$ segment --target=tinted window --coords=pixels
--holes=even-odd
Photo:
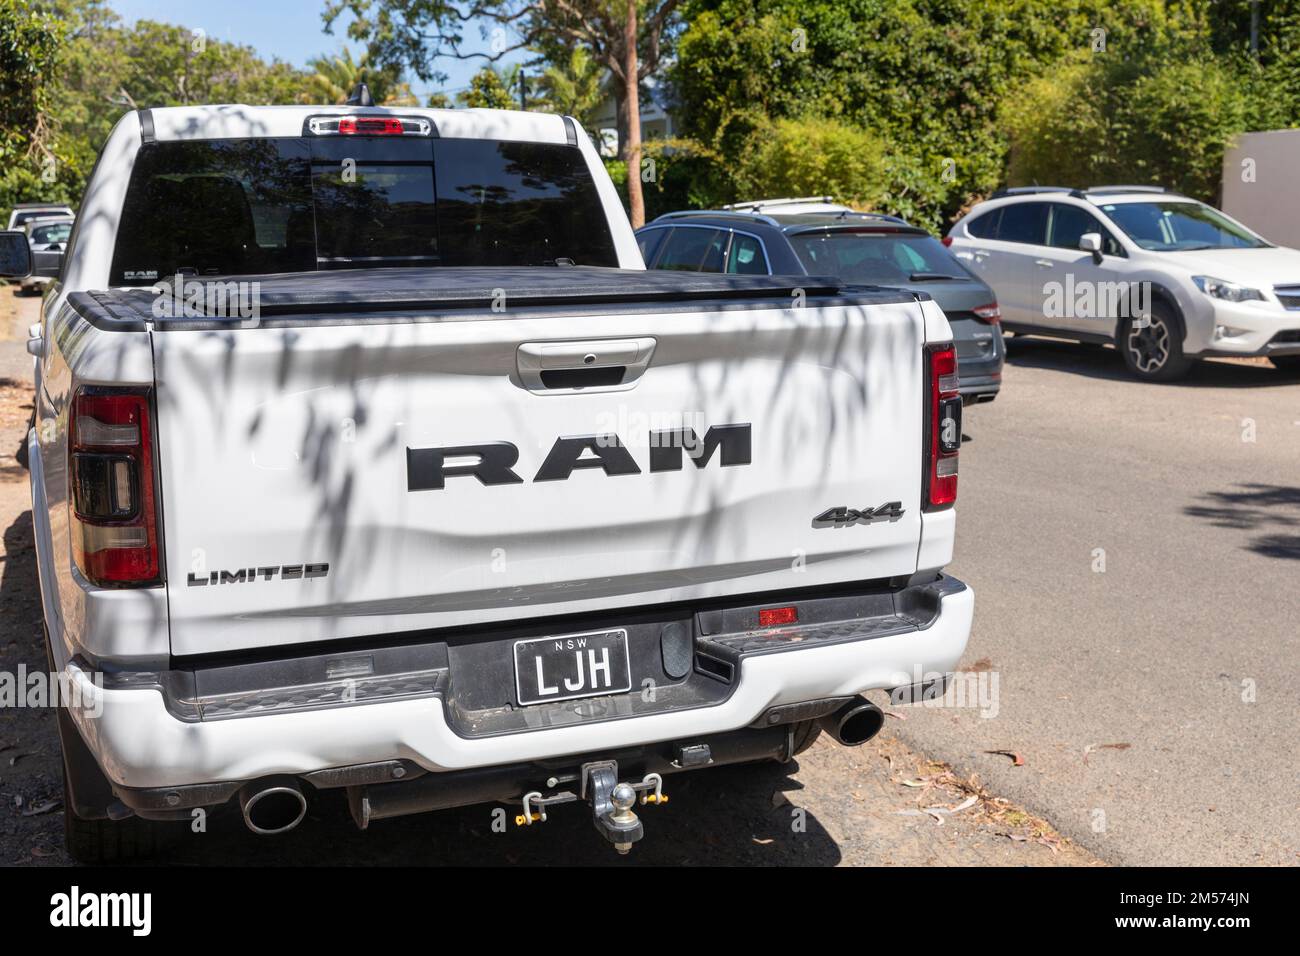
[[[1054,247],[1074,250],[1078,250],[1080,237],[1087,233],[1098,233],[1102,238],[1102,249],[1105,254],[1115,256],[1123,255],[1123,249],[1110,233],[1097,218],[1081,207],[1064,204],[1052,204],[1049,231],[1048,244]]]
[[[809,274],[834,276],[849,282],[886,285],[939,280],[946,278],[969,279],[969,275],[937,240],[925,234],[889,232],[828,232],[789,235],[791,245]]]
[[[124,205],[110,281],[114,286],[146,283],[175,273],[244,275],[383,265],[543,265],[567,258],[580,265],[618,265],[612,238],[592,179],[579,151],[567,146],[464,140],[311,137],[146,144],[140,150]]]
[[[112,286],[150,282],[181,272],[198,275],[253,274],[315,270],[316,262],[309,149],[302,140],[246,140],[149,144],[140,148],[123,208],[110,278]]]
[[[711,272],[721,272],[723,268],[723,252],[726,245],[727,233],[723,230],[698,227],[677,226],[665,241],[656,269]]]
[[[582,154],[574,147],[528,143],[446,139],[434,141],[439,253],[445,265],[546,265],[564,257],[579,265],[614,266],[619,265],[607,219]]]
[[[354,144],[332,139],[313,150],[311,196],[315,209],[315,241],[318,268],[334,268],[352,265],[439,265],[438,222],[435,206],[434,169],[426,143],[410,141],[391,143],[379,157],[371,143],[363,153]],[[287,228],[277,221],[275,238],[279,240]],[[353,154],[347,156],[329,155],[350,146]]]
[[[976,217],[966,224],[969,234],[977,238],[992,239],[997,238],[997,230],[1002,211],[1000,208]]]
[[[1039,202],[1026,202],[1013,204],[1003,207],[996,238],[1003,241],[1045,245],[1048,204]]]
[[[643,230],[637,236],[638,246],[647,268],[652,267],[655,254],[666,235],[668,230],[661,228]]]
[[[61,208],[54,208],[50,209],[31,210],[14,213],[14,228],[17,228],[35,219],[48,218],[61,214],[67,214],[68,210]]]
[[[767,275],[769,270],[760,242],[754,237],[734,232],[727,258],[727,273],[744,274]]]

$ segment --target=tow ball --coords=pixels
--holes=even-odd
[[[668,803],[668,796],[663,791],[662,777],[657,773],[648,773],[639,783],[619,782],[616,761],[599,761],[582,765],[580,772],[580,789],[577,795],[567,790],[544,796],[539,790],[524,794],[521,813],[515,817],[516,825],[525,826],[547,821],[547,807],[584,799],[591,804],[594,824],[598,832],[611,843],[619,854],[626,855],[644,835],[643,824],[633,809],[639,800],[641,805],[662,805]]]

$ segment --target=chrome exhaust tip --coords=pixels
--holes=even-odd
[[[307,808],[306,797],[298,781],[294,777],[280,776],[251,782],[240,789],[238,796],[243,819],[250,831],[260,835],[273,835],[285,833],[295,828],[305,816]]]
[[[843,746],[860,746],[874,737],[883,728],[884,714],[876,705],[859,696],[851,700],[832,713],[821,718],[821,726],[831,737]]]

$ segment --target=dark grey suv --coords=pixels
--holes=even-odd
[[[787,205],[779,201],[754,205],[763,210],[742,208],[675,212],[661,216],[635,233],[647,268],[741,274],[830,275],[854,284],[901,287],[929,294],[945,312],[952,328],[959,362],[960,389],[965,402],[994,400],[1000,387],[1004,350],[996,298],[989,286],[964,268],[941,243],[924,231],[892,216],[857,212],[824,203]]]

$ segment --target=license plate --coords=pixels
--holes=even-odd
[[[525,705],[624,692],[631,688],[627,635],[626,629],[616,629],[517,641],[514,646],[516,681],[519,703]]]

